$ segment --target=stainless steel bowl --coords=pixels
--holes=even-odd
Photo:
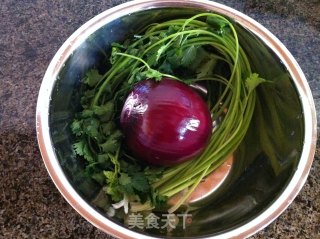
[[[233,9],[210,1],[198,0],[147,0],[129,2],[103,12],[89,21],[77,30],[61,47],[52,60],[43,79],[37,103],[37,124],[38,142],[45,165],[57,188],[74,209],[95,226],[108,233],[120,238],[164,238],[166,234],[160,231],[142,232],[131,230],[118,221],[107,216],[90,202],[97,192],[94,184],[81,176],[82,165],[73,156],[71,144],[72,137],[68,126],[73,115],[79,107],[78,89],[80,80],[86,70],[95,64],[101,57],[99,47],[109,47],[112,42],[123,40],[141,26],[168,18],[192,15],[199,12],[210,11],[226,16],[235,22],[241,44],[247,52],[254,70],[266,78],[274,80],[275,88],[265,87],[260,94],[261,102],[271,100],[282,100],[283,106],[275,105],[286,139],[285,145],[279,145],[276,129],[268,129],[280,159],[294,158],[293,164],[277,176],[270,174],[268,160],[268,156],[249,144],[255,141],[256,129],[252,127],[253,136],[247,139],[249,143],[240,148],[240,155],[245,162],[249,162],[243,169],[242,174],[231,180],[219,191],[224,200],[212,199],[195,213],[192,223],[187,230],[172,231],[171,237],[200,238],[245,238],[264,228],[281,214],[293,200],[305,183],[313,160],[316,144],[316,121],[314,104],[311,93],[304,75],[294,58],[280,41],[265,28],[249,17]],[[273,91],[279,91],[280,99],[274,98]],[[282,83],[277,83],[281,77]]]

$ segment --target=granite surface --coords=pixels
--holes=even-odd
[[[68,36],[89,19],[101,12],[124,1],[66,0],[49,1],[41,0],[2,0],[0,6],[0,238],[112,238],[94,227],[75,212],[62,197],[50,179],[43,163],[37,146],[35,126],[35,112],[37,96],[42,78],[49,63],[55,53]],[[249,15],[264,25],[284,43],[298,61],[308,80],[313,93],[318,111],[320,110],[320,76],[319,72],[320,58],[320,0],[274,0],[270,1],[254,0],[224,0],[219,2],[224,3]],[[251,238],[282,238],[320,238],[320,151],[318,142],[316,156],[308,180],[300,193],[291,205],[278,219]]]

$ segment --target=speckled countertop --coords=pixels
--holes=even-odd
[[[0,6],[0,238],[112,238],[94,227],[75,212],[62,197],[55,187],[46,171],[37,146],[35,126],[35,112],[37,96],[42,78],[49,63],[55,53],[68,36],[89,19],[101,12],[124,1],[116,0],[112,1],[78,0],[65,1],[61,0],[54,1],[36,0],[2,0]],[[270,1],[248,0],[221,0],[220,2],[235,8],[249,15],[264,25],[282,41],[296,58],[307,77],[315,99],[317,109],[320,110],[320,0],[274,0]],[[318,147],[314,163],[307,182],[298,196],[285,212],[275,222],[251,238],[300,238],[320,238],[320,152]]]

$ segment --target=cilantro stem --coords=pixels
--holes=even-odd
[[[206,168],[198,178],[197,178],[192,186],[184,196],[182,196],[178,202],[167,211],[170,213],[172,213],[178,209],[189,197],[194,190],[199,184],[206,174],[209,168],[210,167]]]
[[[121,64],[117,65],[115,69],[112,71],[106,76],[105,74],[104,78],[106,78],[103,83],[100,87],[94,98],[92,102],[92,106],[97,105],[98,103],[98,101],[105,88],[110,82],[116,74],[119,71],[128,63],[129,59],[125,59]]]
[[[151,68],[142,58],[134,56],[129,54],[123,53],[115,53],[115,55],[119,55],[124,56],[129,58],[134,59],[141,62],[142,63],[150,70]]]

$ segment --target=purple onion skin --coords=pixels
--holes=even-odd
[[[125,102],[121,113],[120,122],[127,146],[131,152],[137,159],[141,159],[154,165],[165,166],[175,165],[191,159],[202,151],[206,146],[212,131],[212,122],[209,109],[202,97],[189,86],[181,82],[169,78],[165,78],[158,82],[150,79],[137,84],[127,98]]]

